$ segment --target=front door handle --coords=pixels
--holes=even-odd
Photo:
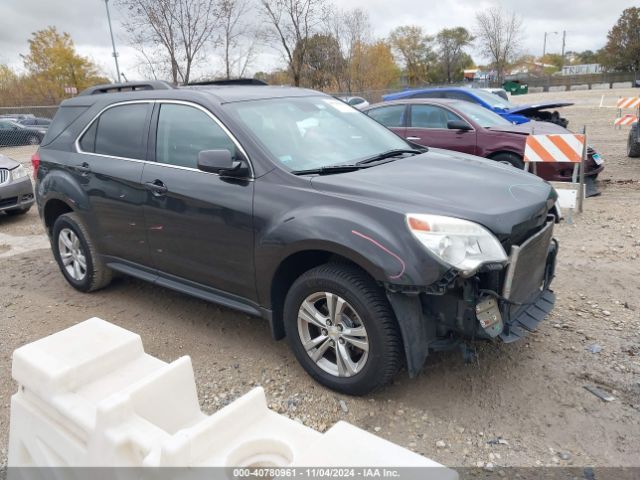
[[[420,141],[421,139],[420,137],[410,136],[406,137],[407,140],[412,141]]]
[[[166,193],[168,190],[167,186],[161,181],[161,180],[157,179],[152,182],[145,182],[145,185],[147,189],[151,190],[152,194],[155,196],[160,196]]]
[[[75,170],[84,175],[85,175],[91,172],[91,170],[90,166],[87,162],[83,162],[83,163],[74,167]]]

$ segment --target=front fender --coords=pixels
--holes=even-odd
[[[432,284],[446,272],[445,268],[425,251],[412,236],[405,224],[404,215],[364,206],[361,213],[342,208],[320,207],[314,208],[307,205],[287,212],[286,216],[258,232],[256,240],[256,274],[259,297],[262,305],[270,305],[270,292],[271,282],[280,264],[291,255],[304,251],[324,251],[347,258],[365,270],[377,281],[387,285],[412,286],[423,286]]]

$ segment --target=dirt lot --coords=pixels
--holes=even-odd
[[[272,342],[265,322],[133,279],[121,278],[105,290],[88,295],[76,292],[65,283],[46,244],[35,208],[22,218],[0,217],[0,466],[6,462],[10,395],[17,389],[10,376],[11,352],[21,345],[96,315],[141,334],[147,352],[169,362],[184,354],[192,355],[202,408],[211,413],[256,385],[264,386],[272,408],[321,431],[341,418],[449,466],[525,466],[548,465],[640,466],[640,230],[640,160],[627,158],[624,149],[627,132],[612,129],[613,108],[597,108],[604,93],[604,104],[614,105],[616,96],[638,94],[637,90],[603,90],[528,95],[515,101],[532,102],[555,98],[571,98],[577,105],[563,110],[575,130],[586,124],[590,143],[604,156],[607,166],[600,183],[603,195],[586,200],[585,212],[571,225],[562,223],[556,231],[562,248],[554,288],[559,298],[553,315],[525,343],[478,345],[479,364],[465,365],[459,352],[433,354],[420,377],[411,380],[402,372],[394,384],[369,398],[342,397],[316,384],[303,372],[284,342]],[[606,403],[584,389],[593,384],[614,395],[616,400]],[[20,156],[27,162],[28,151]]]

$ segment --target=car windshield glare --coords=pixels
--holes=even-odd
[[[481,106],[467,102],[460,101],[456,104],[456,108],[467,117],[482,127],[487,128],[498,126],[511,125],[510,122],[499,115]]]
[[[291,171],[298,171],[316,169],[338,165],[350,165],[362,160],[391,150],[412,148],[407,142],[366,115],[337,99],[324,96],[285,98],[230,103],[225,106],[259,141],[272,158]]]
[[[504,99],[493,93],[488,92],[478,89],[474,89],[473,92],[474,94],[488,104],[493,108],[504,109],[509,109],[514,107],[514,105],[508,101]]]

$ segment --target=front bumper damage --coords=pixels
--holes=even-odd
[[[397,316],[405,347],[407,370],[412,377],[419,373],[430,351],[454,348],[469,340],[485,340],[509,343],[519,340],[536,329],[538,325],[553,309],[555,296],[550,287],[555,271],[558,243],[553,237],[553,221],[549,220],[541,229],[519,245],[512,246],[508,263],[504,265],[487,265],[472,277],[464,278],[457,272],[449,272],[437,285],[415,292],[396,292],[388,291],[387,295]]]

